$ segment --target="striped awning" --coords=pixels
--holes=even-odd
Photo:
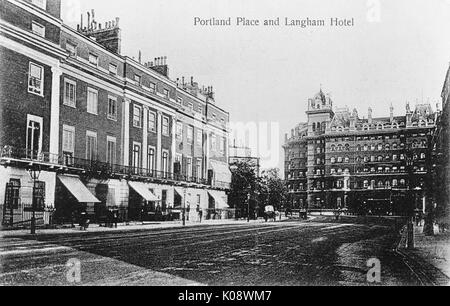
[[[58,177],[61,182],[68,190],[77,200],[80,203],[100,203],[101,201],[97,199],[81,181],[78,176],[70,176],[60,175]]]

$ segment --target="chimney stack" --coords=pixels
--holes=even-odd
[[[369,107],[368,112],[368,123],[371,124],[372,124],[372,118],[373,120],[372,115],[373,111],[372,108]]]

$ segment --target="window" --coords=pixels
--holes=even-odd
[[[169,118],[164,116],[163,115],[162,124],[162,134],[166,136],[169,136],[170,132],[169,131]]]
[[[213,134],[211,137],[211,148],[212,150],[216,150],[217,146],[216,137],[217,136]]]
[[[368,188],[369,187],[369,183],[366,179],[363,184],[364,188]]]
[[[187,131],[187,141],[190,145],[191,143],[192,145],[193,139],[194,128],[192,126],[188,126]]]
[[[141,144],[137,142],[133,142],[133,167],[135,171],[135,175],[136,173],[137,175],[139,168],[141,168]]]
[[[156,84],[152,82],[150,84],[150,90],[152,93],[156,93]]]
[[[45,37],[45,27],[42,25],[33,21],[32,24],[32,31],[33,33],[42,37]]]
[[[398,185],[398,180],[396,179],[395,178],[392,182],[392,186],[395,187],[399,186]]]
[[[134,105],[133,112],[133,127],[140,128],[142,128],[142,109],[140,106],[136,105]]]
[[[76,57],[76,47],[77,49],[76,45],[69,42],[66,42],[66,51],[68,51],[69,55],[75,57]]]
[[[226,138],[222,137],[220,144],[220,152],[223,153],[225,152],[226,142]]]
[[[117,65],[110,63],[109,66],[109,70],[110,74],[115,75],[117,75],[118,69]]]
[[[155,170],[155,148],[150,146],[149,145],[148,152],[147,165],[147,169],[152,172]]]
[[[42,143],[43,133],[42,129],[43,123],[43,118],[31,115],[27,115],[27,119],[26,142],[26,153],[27,157],[33,159],[39,156],[39,155],[42,150]]]
[[[400,182],[400,186],[405,186],[406,185],[406,181],[403,179],[401,179]]]
[[[117,120],[117,99],[114,97],[109,96],[108,99],[108,113],[107,118],[111,120]]]
[[[71,126],[63,125],[63,131],[62,135],[63,139],[63,152],[64,156],[68,155],[73,158],[75,142],[74,144],[75,138],[75,128]]]
[[[168,172],[169,168],[168,167],[168,163],[169,153],[166,151],[165,150],[162,154],[162,167],[164,174],[165,172],[165,177]]]
[[[183,99],[179,97],[177,99],[177,103],[179,103],[181,105],[183,103]]]
[[[134,75],[134,79],[135,81],[137,86],[141,86],[141,76],[140,76],[136,74]]]
[[[93,132],[87,131],[86,136],[86,159],[91,161],[96,160],[97,156],[97,133]]]
[[[90,53],[89,54],[89,63],[95,66],[98,66],[98,56],[94,54]]]
[[[182,122],[177,122],[176,133],[176,138],[180,141],[184,140],[183,139],[183,126]]]
[[[42,66],[37,65],[33,63],[30,63],[29,66],[28,90],[28,92],[35,94],[37,94],[43,96],[44,74],[44,70]]]
[[[157,131],[156,114],[155,112],[151,111],[149,111],[148,116],[148,131],[156,133]]]
[[[169,90],[165,89],[164,88],[163,94],[166,99],[169,99]]]
[[[197,130],[197,138],[196,136],[197,145],[201,146],[203,141],[203,134],[202,130],[198,129],[200,130]]]
[[[192,177],[192,158],[190,157],[186,157],[186,176],[188,177]]]
[[[64,82],[64,105],[70,106],[72,107],[76,107],[76,82],[69,80],[66,79]]]
[[[107,136],[107,147],[106,160],[108,164],[113,165],[116,163],[116,138],[114,137]]]
[[[37,6],[42,9],[46,10],[46,0],[32,0],[32,2],[31,0],[32,4]]]
[[[98,91],[94,90],[95,89],[88,88],[87,105],[87,112],[92,114],[97,115],[98,113]]]

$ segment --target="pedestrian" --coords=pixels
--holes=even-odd
[[[200,208],[199,210],[199,221],[201,224],[202,220],[203,212]]]
[[[118,220],[118,211],[116,210],[114,210],[113,218],[114,220],[114,227],[117,228]]]

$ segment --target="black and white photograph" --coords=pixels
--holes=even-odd
[[[450,0],[88,0],[0,0],[0,287],[51,287],[144,286],[172,290],[167,300],[183,303],[271,302],[280,298],[275,287],[292,288],[288,292],[301,296],[293,287],[441,287],[450,285],[450,175],[449,171],[450,51]]]

